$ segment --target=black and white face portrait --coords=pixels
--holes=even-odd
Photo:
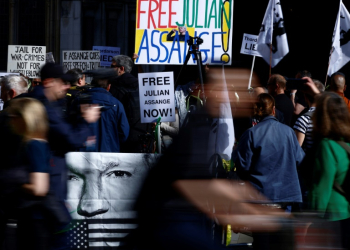
[[[69,171],[68,176],[68,191],[67,202],[72,218],[77,220],[84,219],[99,219],[128,218],[133,217],[133,206],[148,170],[149,166],[144,154],[124,154],[102,153],[84,153],[76,152],[67,154],[66,159]]]

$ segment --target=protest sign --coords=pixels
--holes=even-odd
[[[19,75],[19,73],[15,73],[5,72],[0,72],[0,77],[11,75]]]
[[[89,70],[97,69],[99,65],[100,59],[100,53],[99,51],[89,50],[82,50],[80,51],[63,51],[62,62],[63,60],[63,66],[66,71],[70,70],[71,69],[78,68],[84,71]]]
[[[203,63],[216,64],[231,64],[231,52],[233,9],[233,0],[171,0],[167,1],[161,0],[137,0],[135,52],[139,56],[135,64],[183,64],[188,50],[188,46],[187,41],[192,37],[200,37],[204,42],[199,46],[202,56]],[[193,57],[189,60],[188,64],[197,64]]]
[[[138,75],[139,81],[140,113],[141,111],[141,123],[148,123],[155,122],[161,116],[161,122],[171,122],[175,121],[175,110],[174,87],[174,81],[173,72],[163,72],[161,73],[143,73]]]
[[[93,50],[99,50],[100,52],[100,66],[105,66],[109,67],[110,66],[112,62],[112,58],[117,55],[120,55],[120,49],[119,47],[115,47],[97,46],[93,46]]]
[[[46,52],[46,63],[55,63],[54,57],[52,52],[48,52],[47,54]]]
[[[26,76],[30,78],[35,78],[40,77],[40,71],[41,67],[45,64],[46,56],[46,46],[37,46],[15,45],[8,45],[8,58],[7,71],[11,73],[13,72],[17,73],[21,73]]]
[[[257,40],[258,36],[257,35],[253,35],[247,34],[244,33],[242,42],[241,49],[240,53],[249,55],[261,57],[261,55],[257,50]]]

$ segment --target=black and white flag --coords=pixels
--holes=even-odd
[[[340,5],[334,30],[333,36],[331,53],[328,71],[328,75],[330,76],[341,68],[350,61],[350,17],[349,13],[341,0]]]
[[[270,65],[270,58],[271,60],[271,67],[276,66],[285,55],[289,53],[289,48],[286,34],[284,26],[284,21],[281,7],[280,0],[270,0],[264,17],[258,38],[258,50],[266,62]]]

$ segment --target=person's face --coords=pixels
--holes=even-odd
[[[52,78],[47,80],[47,84],[45,84],[46,88],[48,91],[50,95],[50,96],[53,100],[57,100],[61,99],[65,97],[67,92],[70,87],[70,84],[66,82],[59,78]]]
[[[83,77],[79,79],[78,85],[81,86],[85,86],[86,84],[86,78],[84,74]]]
[[[186,28],[184,27],[180,27],[179,25],[178,29],[180,34],[184,35],[186,32]]]
[[[117,76],[119,76],[123,74],[124,73],[123,71],[123,67],[119,66],[115,61],[112,61],[111,65],[111,69],[112,67],[116,72]]]
[[[110,219],[111,218],[125,218],[134,213],[133,206],[145,176],[148,169],[145,165],[141,154],[121,154],[117,155],[108,153],[103,154],[97,153],[70,153],[66,156],[67,164],[69,169],[68,180],[68,193],[67,202],[72,212],[71,214],[73,219],[94,218]]]
[[[32,86],[34,87],[40,85],[41,81],[41,79],[39,78],[34,78],[32,82]]]

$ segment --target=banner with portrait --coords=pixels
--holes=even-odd
[[[66,155],[66,160],[69,171],[68,176],[68,193],[66,203],[73,220],[70,226],[68,236],[68,240],[71,249],[89,249],[111,247],[122,247],[126,236],[137,227],[137,217],[136,213],[133,209],[136,198],[142,186],[148,171],[156,162],[158,156],[153,154],[129,153],[99,153],[71,152]]]

